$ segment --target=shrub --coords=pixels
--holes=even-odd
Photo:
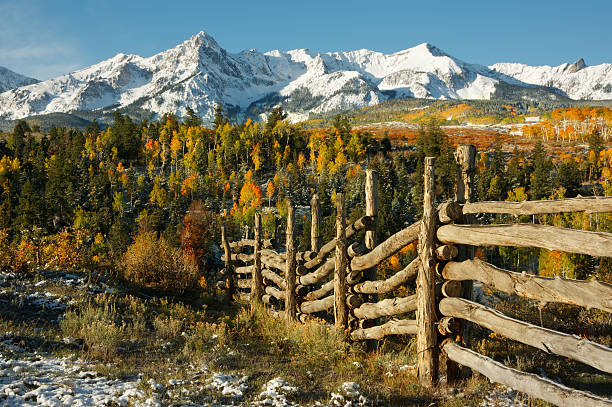
[[[115,303],[113,299],[105,295],[99,295],[79,309],[68,311],[60,323],[61,328],[64,335],[78,338],[83,340],[83,344],[90,357],[99,358],[105,360],[110,360],[117,355],[117,349],[124,338],[125,334],[125,326],[117,324],[118,317]]]
[[[183,293],[187,290],[196,287],[198,274],[197,268],[185,254],[182,250],[171,247],[164,238],[157,238],[155,232],[142,232],[137,235],[134,243],[128,248],[121,261],[121,266],[124,276],[128,281],[148,287],[156,288],[179,294]]]

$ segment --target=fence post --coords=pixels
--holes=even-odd
[[[224,250],[225,258],[225,264],[226,286],[226,299],[228,303],[232,303],[234,292],[234,288],[233,273],[231,257],[231,249],[229,244],[227,240],[226,231],[226,222],[221,227],[221,237]]]
[[[297,306],[295,290],[296,284],[296,255],[294,237],[294,232],[295,216],[294,205],[289,199],[287,202],[287,218],[286,241],[286,291],[285,306],[286,318],[288,321],[292,321],[296,320],[297,310]]]
[[[424,192],[423,215],[418,244],[418,254],[421,265],[417,278],[416,288],[417,292],[417,348],[419,384],[424,387],[432,387],[436,384],[438,371],[437,360],[438,353],[436,329],[435,325],[436,319],[435,288],[435,257],[434,252],[435,220],[434,167],[434,157],[426,157],[424,173]]]
[[[251,295],[251,311],[254,312],[256,305],[260,303],[263,292],[263,281],[261,267],[261,247],[262,243],[261,222],[261,213],[255,213],[254,226],[255,239],[254,252],[254,260],[252,276]]]
[[[318,194],[314,194],[311,200],[311,251],[318,253],[321,247],[320,224],[320,204]]]
[[[457,173],[457,183],[455,191],[455,202],[462,204],[474,201],[474,180],[476,149],[473,145],[459,145],[456,151]],[[457,363],[447,358],[446,366],[447,374],[447,383],[451,384],[455,383],[460,379],[461,371]],[[470,280],[462,281],[462,291],[461,296],[468,299],[472,299],[473,282]],[[468,252],[469,248],[464,245],[458,245],[458,255],[454,260],[459,262],[471,258]],[[469,341],[469,335],[470,325],[468,321],[461,321],[461,328],[460,332],[466,345]],[[473,223],[471,215],[465,215],[455,223],[461,223],[468,224]]]
[[[348,310],[346,302],[346,286],[347,254],[346,233],[345,229],[346,225],[346,215],[345,198],[343,193],[337,193],[336,238],[335,261],[334,290],[334,307],[335,327],[341,329],[346,329],[348,326]]]
[[[378,221],[377,216],[379,200],[378,199],[378,173],[370,169],[366,170],[365,187],[365,215],[370,216],[374,218],[374,223],[373,228],[365,231],[365,248],[372,251],[376,246],[377,242],[377,229]],[[377,268],[374,267],[363,272],[364,281],[373,281],[377,280]],[[363,320],[364,327],[374,326],[379,324],[379,319],[373,320]],[[367,347],[371,350],[375,349],[377,342],[376,340],[367,340]],[[375,294],[366,296],[367,302],[377,302],[379,297]]]

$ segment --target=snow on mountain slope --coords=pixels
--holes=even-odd
[[[21,75],[14,72],[6,68],[0,66],[0,93],[4,92],[8,90],[27,85],[39,82],[38,80]]]
[[[532,66],[516,63],[498,63],[489,67],[494,70],[526,83],[560,89],[571,99],[582,99],[599,100],[612,99],[612,64],[603,64],[595,66],[586,66],[585,61],[581,59],[572,64],[567,63],[557,66]]]
[[[156,114],[171,112],[183,116],[188,106],[208,120],[213,118],[215,104],[220,103],[236,115],[257,115],[280,103],[292,118],[304,117],[311,112],[318,113],[373,105],[392,97],[410,97],[448,99],[490,99],[501,82],[521,87],[535,87],[484,66],[466,63],[449,55],[432,45],[425,43],[397,53],[387,54],[364,49],[355,51],[318,53],[303,49],[282,52],[277,50],[263,53],[250,49],[239,53],[228,53],[208,34],[201,32],[175,47],[148,58],[122,54],[88,67],[57,78],[0,93],[0,119],[17,119],[40,114],[96,110],[107,112],[120,107],[147,111]]]

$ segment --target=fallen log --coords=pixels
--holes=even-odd
[[[274,272],[268,269],[263,269],[262,272],[262,276],[266,279],[272,282],[278,286],[280,288],[284,290],[286,289],[286,284],[285,280],[281,276]]]
[[[345,228],[346,238],[349,239],[363,229],[371,229],[375,224],[375,217],[364,216]],[[313,269],[321,264],[326,257],[335,250],[336,244],[335,238],[321,247],[315,258],[305,263],[304,266],[308,269]]]
[[[241,301],[248,302],[250,301],[250,293],[239,292],[235,292],[234,295],[235,296]]]
[[[311,301],[306,301],[300,304],[299,307],[301,313],[309,314],[324,311],[333,307],[334,305],[334,294],[326,297],[322,299]]]
[[[420,264],[418,258],[413,260],[410,264],[400,271],[385,280],[373,281],[367,281],[355,285],[353,289],[356,293],[367,294],[381,294],[391,292],[395,290],[408,281],[415,279],[418,271],[419,265]]]
[[[444,278],[450,280],[474,280],[479,281],[495,289],[509,294],[537,300],[541,302],[556,302],[577,305],[612,312],[612,285],[595,280],[575,280],[558,277],[552,278],[542,277],[524,273],[520,273],[504,270],[478,259],[447,263],[442,272]]]
[[[391,236],[367,254],[353,258],[350,263],[352,271],[362,271],[375,266],[401,249],[416,240],[418,237],[420,229],[421,221],[419,221]]]
[[[310,301],[316,300],[321,298],[333,291],[334,287],[334,281],[332,280],[324,284],[318,289],[310,292],[306,294],[304,298],[305,300]]]
[[[384,316],[391,316],[405,313],[416,310],[417,306],[417,294],[406,297],[386,299],[375,303],[365,303],[352,311],[354,316],[359,319],[375,319]]]
[[[437,232],[438,239],[444,243],[467,244],[477,246],[491,246],[498,245],[503,246],[536,247],[573,253],[580,253],[594,256],[607,257],[612,255],[612,233],[595,232],[532,224],[515,224],[511,225],[445,225],[440,227]]]
[[[442,347],[448,358],[456,362],[484,375],[493,382],[499,383],[519,391],[562,407],[608,407],[612,406],[612,400],[604,399],[589,393],[572,389],[536,375],[509,368],[494,360],[462,347],[451,341],[446,341]]]
[[[612,212],[612,197],[579,197],[573,198],[554,200],[528,201],[517,202],[495,201],[490,201],[467,203],[463,206],[463,214],[469,214],[484,213],[507,214],[516,216],[525,215],[532,215],[571,212],[599,213],[606,212]]]
[[[502,335],[506,337],[542,350],[548,353],[552,353],[570,358],[589,365],[607,373],[612,373],[612,349],[606,347],[575,335],[571,335],[540,327],[511,318],[498,311],[462,298],[446,298],[441,300],[439,306],[440,312],[444,315],[468,320]]]
[[[364,340],[379,340],[387,336],[394,335],[416,335],[416,320],[392,320],[387,323],[369,328],[360,328],[351,332],[350,337],[353,341]]]

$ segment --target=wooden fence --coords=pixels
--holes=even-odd
[[[344,194],[337,194],[336,236],[330,241],[321,245],[319,200],[315,194],[311,202],[311,251],[295,251],[295,213],[293,204],[289,201],[285,251],[272,251],[272,241],[262,240],[261,215],[256,213],[254,237],[230,243],[222,230],[228,298],[239,297],[255,304],[264,302],[276,316],[304,322],[311,316],[333,309],[335,327],[348,331],[351,341],[378,340],[390,335],[416,335],[419,384],[430,387],[437,384],[439,351],[447,355],[447,378],[450,383],[458,378],[460,364],[484,375],[493,381],[561,406],[612,406],[612,401],[563,386],[548,379],[509,368],[460,344],[470,345],[470,324],[476,324],[516,341],[584,363],[608,374],[612,373],[612,349],[576,336],[550,330],[508,317],[493,309],[472,301],[472,281],[477,281],[499,291],[543,302],[557,302],[612,311],[612,285],[593,280],[585,281],[543,277],[503,270],[471,256],[470,246],[480,247],[497,245],[540,248],[612,258],[612,233],[592,232],[532,224],[474,225],[474,214],[485,213],[523,215],[569,212],[612,212],[612,197],[596,197],[524,202],[473,202],[473,186],[475,150],[474,146],[460,146],[457,151],[459,180],[454,201],[435,207],[434,184],[434,158],[425,158],[423,218],[379,243],[376,236],[377,192],[377,173],[368,169],[366,173],[365,198],[365,216],[347,226]],[[377,266],[409,244],[418,240],[417,258],[400,271],[385,279],[378,279]],[[416,280],[416,295],[378,299],[379,295],[388,295],[410,280]],[[365,241],[348,244],[361,231],[365,231]],[[416,320],[397,318],[416,310]],[[384,323],[379,322],[383,318],[393,317]]]

